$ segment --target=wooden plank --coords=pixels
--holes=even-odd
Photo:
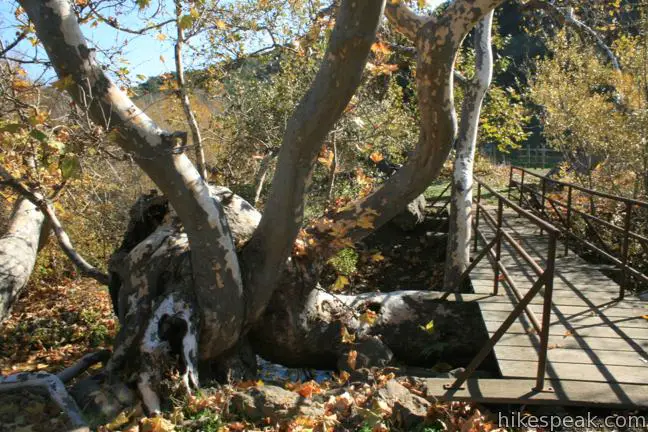
[[[592,364],[597,365],[601,364],[613,366],[623,366],[648,367],[648,356],[632,351],[617,351],[603,350],[589,351],[577,349],[556,348],[548,350],[548,359],[553,363]],[[537,349],[530,347],[495,346],[497,360],[515,360],[524,359],[536,361],[538,357]]]
[[[550,335],[549,340],[549,346],[557,348],[582,349],[596,350],[627,351],[642,353],[648,352],[648,340],[644,339],[643,340],[629,341],[619,338],[577,338],[571,337],[565,338],[561,336]],[[526,347],[539,345],[539,339],[536,335],[526,334],[511,334],[505,333],[496,345]]]
[[[636,328],[632,327],[626,328],[614,328],[604,325],[591,327],[579,326],[566,326],[561,323],[555,323],[550,326],[549,331],[550,335],[562,336],[566,338],[572,337],[589,338],[631,339],[636,341],[641,340],[648,340],[648,328]],[[506,332],[512,334],[517,333],[522,334],[526,334],[533,331],[533,327],[514,322]],[[486,327],[489,332],[495,332],[501,325],[502,321],[485,321]],[[541,321],[541,315],[537,318]]]
[[[572,317],[601,317],[613,320],[622,319],[628,317],[633,318],[642,316],[648,314],[648,305],[643,309],[638,308],[634,309],[612,307],[596,308],[592,308],[584,306],[572,306],[564,305],[559,308],[561,316],[567,319],[572,319]],[[484,301],[478,302],[483,313],[489,312],[504,313],[508,314],[515,307],[509,303],[504,303]],[[531,304],[530,309],[535,313],[542,314],[542,306],[537,304]]]
[[[596,382],[639,384],[644,384],[648,383],[648,364],[644,367],[640,367],[609,365],[582,364],[560,363],[548,362],[546,376],[552,379],[561,379]],[[511,360],[497,360],[504,378],[511,377],[535,378],[537,370],[537,361]]]
[[[542,404],[571,405],[593,407],[617,407],[621,408],[648,407],[648,392],[645,385],[625,384],[613,384],[563,380],[559,382],[555,381],[547,381],[547,388],[552,388],[552,391],[534,392],[535,381],[530,379],[495,379],[471,378],[466,382],[461,390],[445,390],[443,385],[451,385],[454,381],[442,378],[425,379],[428,397],[443,400],[473,401],[483,403],[511,404],[515,405],[528,404]]]
[[[553,311],[551,318],[551,324],[554,325],[560,323],[564,325],[566,323],[576,328],[586,326],[607,326],[621,328],[637,328],[644,329],[648,334],[648,321],[640,315],[633,316],[629,315],[613,317],[608,317],[584,313],[580,315],[566,316],[556,316],[557,312]],[[506,311],[490,310],[482,310],[482,315],[486,321],[496,321],[503,322],[509,315],[511,310]],[[532,312],[540,319],[542,316],[542,308],[531,308]],[[525,324],[528,324],[525,319]]]
[[[557,306],[600,307],[612,304],[619,308],[640,309],[644,307],[646,303],[641,301],[625,300],[618,302],[613,301],[614,296],[610,295],[589,293],[584,300],[572,294],[566,294],[561,292],[557,292],[552,296],[553,304]],[[501,286],[499,296],[489,296],[492,298],[486,299],[492,290],[492,285],[489,290],[484,289],[481,293],[476,287],[475,289],[476,293],[486,296],[481,301],[505,303],[510,303],[513,295],[508,293],[504,293]],[[544,298],[539,293],[531,302],[531,304],[543,304]],[[524,295],[528,290],[520,288],[521,294]]]

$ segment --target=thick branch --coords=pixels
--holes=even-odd
[[[455,138],[456,124],[453,89],[454,63],[456,52],[465,36],[480,19],[500,4],[504,0],[457,0],[441,15],[426,22],[418,33],[416,39],[417,55],[417,88],[421,121],[419,140],[415,153],[399,171],[385,182],[383,186],[345,211],[333,215],[333,232],[344,233],[350,241],[358,241],[375,229],[390,220],[423,191],[438,174],[448,156]]]
[[[303,219],[304,196],[306,183],[324,139],[342,113],[358,86],[383,11],[384,1],[370,0],[346,0],[341,3],[336,22],[321,67],[310,89],[300,102],[288,124],[279,155],[276,172],[259,228],[244,251],[244,261],[248,267],[246,273],[247,286],[251,289],[249,317],[252,321],[258,317],[272,294],[272,287],[289,254]]]
[[[385,8],[385,13],[391,24],[401,33],[411,40],[415,41],[419,32],[426,20],[416,14],[404,3],[398,0],[389,0]]]
[[[474,36],[476,72],[472,80],[468,81],[464,87],[465,91],[460,120],[458,137],[456,143],[456,156],[454,162],[451,205],[444,279],[444,290],[455,291],[461,288],[457,285],[461,275],[469,265],[472,212],[472,189],[474,157],[477,141],[479,121],[483,99],[491,83],[493,71],[493,58],[491,44],[491,34],[493,15],[492,11],[477,25]]]
[[[68,257],[83,275],[92,278],[105,285],[108,285],[108,275],[100,271],[85,260],[76,250],[69,237],[58,219],[54,210],[50,203],[38,196],[12,176],[2,167],[0,167],[0,176],[2,183],[9,186],[37,207],[46,217],[50,225],[54,232],[60,247]]]
[[[178,145],[178,140],[186,135],[178,133],[172,134],[164,132],[119,89],[109,79],[97,63],[82,34],[69,0],[52,0],[46,3],[36,0],[21,0],[21,4],[34,24],[37,32],[59,77],[74,83],[67,89],[77,104],[87,111],[92,120],[107,129],[113,129],[118,144],[127,152],[133,155],[134,159],[169,199],[185,227],[191,246],[193,277],[204,324],[201,341],[214,351],[205,354],[217,355],[233,345],[241,332],[243,317],[243,292],[239,266],[234,246],[222,208],[211,196],[205,182]]]

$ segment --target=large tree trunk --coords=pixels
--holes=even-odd
[[[296,254],[288,262],[267,309],[249,334],[252,350],[268,360],[289,366],[352,370],[373,366],[383,366],[396,361],[412,365],[431,366],[440,361],[460,366],[467,364],[487,338],[487,333],[480,319],[477,304],[442,299],[442,293],[409,291],[352,295],[336,295],[323,291],[317,283],[322,263]],[[186,236],[174,221],[173,211],[168,209],[164,198],[154,194],[141,198],[131,213],[133,217],[122,248],[116,252],[111,260],[111,290],[122,326],[133,329],[132,321],[139,320],[137,337],[144,337],[141,343],[156,351],[155,344],[170,343],[172,355],[181,358],[180,365],[186,379],[192,379],[198,368],[203,378],[215,372],[212,364],[197,362],[191,351],[196,349],[196,337],[192,314],[195,304],[182,293],[191,291],[190,263]],[[213,195],[221,200],[237,243],[245,242],[259,223],[260,215],[243,200],[225,188],[212,188]],[[135,307],[147,295],[141,278],[157,282],[155,298],[147,316],[141,316],[141,308]],[[150,365],[149,374],[160,373],[171,359],[160,355],[146,358]],[[357,358],[351,366],[347,364],[350,351],[356,351]],[[426,330],[424,325],[434,322],[434,328]],[[238,350],[233,350],[232,354],[239,355]],[[126,376],[131,372],[126,366]]]
[[[385,0],[342,0],[319,71],[288,123],[263,217],[249,204],[224,189],[210,189],[182,150],[186,147],[186,133],[168,133],[161,129],[108,79],[82,35],[75,12],[68,0],[20,0],[60,78],[75,83],[67,88],[77,104],[98,124],[112,131],[117,143],[139,164],[166,197],[173,211],[147,225],[144,241],[128,240],[111,262],[111,285],[121,324],[113,355],[106,367],[108,375],[136,383],[147,411],[156,413],[176,388],[185,392],[198,385],[198,370],[211,376],[215,364],[231,364],[230,359],[246,351],[241,345],[247,334],[256,335],[266,308],[279,286],[305,287],[299,295],[292,295],[285,309],[292,318],[285,325],[299,324],[308,314],[311,305],[322,303],[315,294],[317,276],[325,258],[350,241],[358,241],[394,217],[406,204],[421,194],[443,165],[454,139],[455,119],[452,91],[455,54],[466,34],[485,14],[504,0],[457,0],[440,16],[415,18],[402,2],[389,2],[389,8],[405,33],[414,40],[419,50],[417,74],[422,129],[415,156],[377,191],[336,215],[322,219],[316,241],[295,240],[302,227],[306,187],[322,143],[356,91],[385,6]],[[334,338],[335,316],[322,319],[324,326],[302,326],[314,337],[321,332]],[[286,273],[304,279],[296,286],[281,279]],[[278,325],[273,333],[277,337],[291,329]],[[400,320],[401,314],[387,314],[383,318]],[[354,331],[354,321],[342,321]],[[167,379],[179,372],[182,380]]]
[[[28,281],[33,270],[38,252],[41,235],[46,217],[35,205],[25,198],[19,198],[15,205],[7,231],[0,239],[0,322],[7,317],[13,304]]]
[[[480,114],[483,100],[492,79],[493,67],[493,60],[491,44],[491,32],[493,17],[492,11],[477,26],[474,34],[476,61],[476,71],[473,79],[465,83],[465,92],[461,115],[458,138],[456,142],[456,154],[453,171],[448,240],[444,278],[444,288],[449,291],[455,291],[461,289],[457,284],[462,274],[469,265],[472,215],[472,191],[474,158],[477,140]]]

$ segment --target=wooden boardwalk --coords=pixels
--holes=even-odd
[[[648,303],[631,296],[622,301],[615,301],[620,287],[591,264],[571,252],[564,257],[564,246],[559,244],[556,260],[545,392],[533,391],[537,371],[539,339],[527,316],[523,313],[495,346],[494,352],[502,375],[502,379],[469,379],[461,389],[438,394],[441,398],[468,399],[480,401],[555,403],[567,405],[634,406],[648,407],[648,319],[644,318],[648,313]],[[476,294],[484,295],[478,301],[486,327],[491,335],[509,315],[518,302],[506,282],[500,282],[499,295],[493,296],[494,273],[491,264],[484,258],[471,273],[471,280]],[[548,246],[548,237],[523,217],[519,217],[510,210],[504,210],[503,227],[543,268]],[[523,259],[505,241],[502,245],[501,260],[523,296],[538,277]],[[530,308],[535,314],[538,320],[542,320],[542,294],[532,300]],[[489,241],[495,234],[483,225],[480,228]]]

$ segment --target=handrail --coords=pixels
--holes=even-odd
[[[620,196],[599,191],[571,183],[557,180],[546,177],[522,167],[511,165],[511,169],[520,171],[537,178],[542,179],[566,187],[570,187],[573,189],[603,198],[611,199],[628,203],[641,207],[648,208],[648,202]]]
[[[568,256],[570,243],[572,239],[588,249],[604,257],[621,270],[621,276],[618,300],[623,299],[631,276],[648,284],[648,276],[638,269],[632,266],[629,260],[630,244],[631,240],[643,242],[644,246],[648,246],[648,237],[636,232],[632,231],[632,211],[636,208],[648,209],[648,202],[632,199],[590,189],[570,183],[552,179],[517,166],[510,166],[508,198],[513,190],[518,191],[518,205],[522,205],[523,201],[530,202],[524,195],[527,191],[537,200],[540,208],[536,209],[532,204],[528,206],[541,217],[550,218],[547,210],[553,209],[562,226],[561,232],[564,237],[564,253]],[[573,191],[578,191],[592,198],[596,197],[610,200],[625,206],[623,226],[616,225],[590,213],[577,208],[573,204]],[[600,247],[574,233],[573,215],[579,215],[591,228],[591,222],[599,224],[621,235],[620,251],[617,255],[610,249],[598,234]],[[567,189],[567,203],[547,195],[547,183],[561,186]],[[540,180],[539,191],[525,183],[525,175],[529,175]],[[564,217],[556,206],[566,209]],[[519,180],[514,179],[515,172],[519,172]]]
[[[460,277],[460,285],[484,257],[488,257],[494,269],[494,278],[493,295],[497,295],[500,280],[505,280],[518,301],[515,308],[485,344],[454,383],[444,386],[447,389],[459,389],[473,373],[517,318],[525,312],[540,338],[539,356],[535,391],[544,391],[551,310],[557,237],[561,230],[521,207],[490,187],[483,181],[474,176],[477,189],[475,204],[476,211],[473,224],[474,230],[474,250],[477,251],[479,239],[486,246],[480,251]],[[503,210],[505,206],[511,209],[546,232],[549,238],[549,246],[544,269],[532,258],[514,238],[503,230]],[[503,241],[508,242],[532,268],[538,277],[526,294],[522,295],[506,268],[501,261],[501,246]],[[544,288],[542,322],[540,323],[528,303]],[[487,190],[497,201],[497,217],[492,216],[482,201],[482,189]],[[494,239],[488,240],[480,228],[480,215],[495,234]]]

